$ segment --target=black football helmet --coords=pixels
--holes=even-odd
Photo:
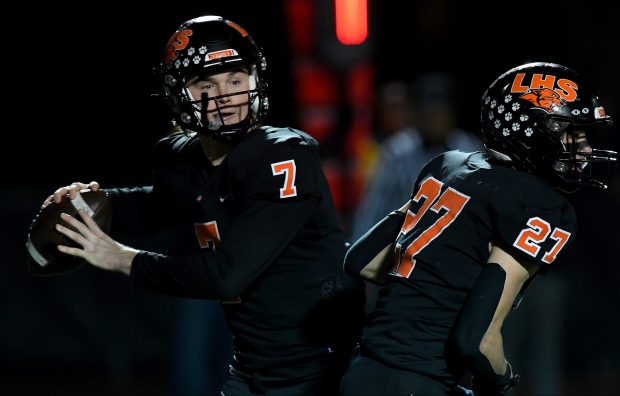
[[[224,142],[234,142],[260,124],[267,114],[268,106],[267,83],[264,77],[266,70],[266,60],[250,35],[240,26],[219,16],[210,15],[196,18],[184,22],[171,37],[168,42],[159,68],[159,72],[166,100],[175,115],[176,123],[186,131],[194,131]],[[240,66],[247,68],[250,79],[250,89],[232,95],[248,95],[248,116],[239,123],[226,125],[218,106],[218,100],[224,96],[209,97],[205,94],[200,98],[192,98],[187,88],[188,82],[193,78],[225,72]],[[207,103],[213,99],[218,109],[220,122],[209,122],[206,115]]]
[[[497,78],[483,94],[481,106],[481,119],[483,139],[487,148],[509,157],[515,168],[540,176],[565,192],[574,192],[583,184],[605,189],[611,180],[617,152],[591,148],[583,136],[591,141],[599,126],[610,126],[613,120],[606,113],[598,98],[583,83],[583,78],[575,71],[560,64],[537,62],[522,65],[507,71]]]

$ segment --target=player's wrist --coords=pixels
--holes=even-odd
[[[121,250],[118,265],[114,270],[120,272],[124,273],[126,275],[130,275],[131,268],[133,261],[136,256],[140,251],[140,250],[127,246],[121,244]]]
[[[480,381],[475,375],[472,379],[472,390],[476,396],[506,396],[516,386],[520,379],[519,375],[514,373],[510,364],[507,360],[506,362],[507,366],[506,371],[503,375],[497,375],[493,381]]]

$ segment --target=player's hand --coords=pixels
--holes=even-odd
[[[509,365],[510,375],[510,379],[506,383],[499,385],[494,385],[484,384],[477,382],[475,376],[472,379],[472,390],[476,396],[504,396],[509,395],[512,389],[517,385],[520,380],[520,375],[513,373]]]
[[[55,225],[57,230],[78,244],[81,247],[73,247],[58,245],[58,250],[62,252],[73,256],[80,257],[89,263],[105,270],[116,271],[124,273],[128,275],[130,271],[133,259],[139,251],[135,249],[121,244],[117,242],[101,230],[94,220],[88,216],[85,211],[79,209],[79,212],[82,222],[72,216],[65,213],[61,213],[61,219],[73,228],[70,228],[62,224]]]
[[[459,385],[457,385],[457,386],[453,393],[454,396],[476,396],[473,391],[463,386]]]
[[[79,182],[75,182],[70,185],[59,188],[51,195],[44,201],[42,207],[48,206],[51,202],[60,203],[63,197],[68,195],[70,199],[75,199],[78,192],[84,189],[89,189],[95,191],[99,190],[100,187],[98,182],[94,181],[87,184]]]

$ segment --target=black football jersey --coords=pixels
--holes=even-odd
[[[134,258],[130,276],[134,284],[145,289],[181,297],[217,299],[224,303],[225,314],[235,340],[235,361],[245,370],[261,370],[290,364],[331,352],[339,342],[355,336],[356,326],[360,327],[363,311],[363,290],[360,283],[342,274],[342,262],[345,252],[345,241],[317,153],[317,142],[304,132],[287,128],[262,127],[252,132],[229,152],[220,166],[213,166],[207,161],[198,138],[178,133],[165,138],[156,145],[154,152],[154,182],[152,188],[133,190],[113,190],[111,196],[120,201],[115,215],[136,220],[132,212],[137,206],[150,208],[144,222],[158,224],[189,224],[194,229],[193,250],[183,255],[166,255],[144,251]],[[128,203],[132,209],[123,208]]]
[[[537,177],[496,163],[489,163],[482,152],[470,153],[450,151],[435,158],[426,165],[415,184],[410,207],[396,240],[394,264],[378,297],[376,308],[371,313],[369,326],[365,329],[361,343],[363,350],[388,365],[419,372],[447,381],[455,381],[450,372],[446,346],[462,306],[479,273],[489,257],[489,243],[499,245],[520,259],[536,262],[543,270],[555,266],[557,258],[575,238],[576,216],[569,202]]]

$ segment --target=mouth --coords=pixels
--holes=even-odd
[[[227,122],[232,120],[235,118],[236,114],[232,112],[222,112],[221,115],[222,120],[225,122]]]
[[[224,124],[226,124],[230,123],[235,120],[236,116],[236,112],[224,110],[220,110],[220,112],[213,112],[211,117],[214,122],[220,122]]]

